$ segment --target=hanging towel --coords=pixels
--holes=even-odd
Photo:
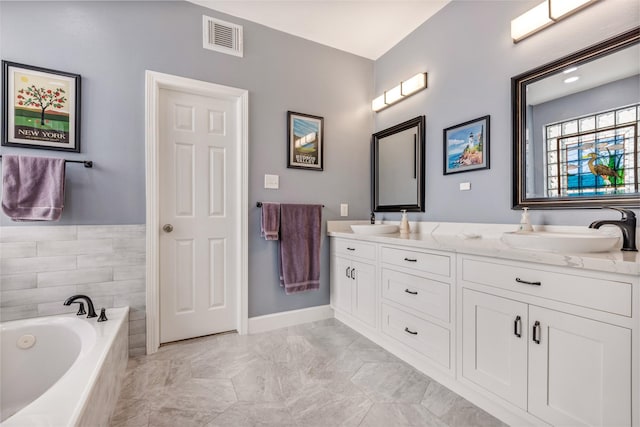
[[[64,205],[65,160],[61,159],[7,155],[2,155],[2,184],[3,188],[2,201],[2,210],[14,221],[55,221],[60,218]]]
[[[265,240],[279,240],[280,220],[280,204],[276,203],[262,203],[261,220],[261,236],[265,238]]]
[[[280,208],[280,257],[279,261],[280,283],[287,295],[308,290],[319,289],[320,269],[321,225],[322,205],[314,205],[282,204]]]

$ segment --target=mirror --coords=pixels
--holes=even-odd
[[[425,212],[425,198],[424,189],[425,173],[424,169],[425,161],[425,116],[420,116],[413,119],[373,134],[372,139],[372,211],[377,212],[393,212],[404,210],[411,212]]]
[[[640,206],[639,176],[640,168],[639,144],[640,118],[640,27],[563,58],[512,78],[513,146],[513,207],[548,208],[563,207]]]

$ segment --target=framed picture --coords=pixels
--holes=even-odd
[[[488,115],[470,121],[447,128],[443,130],[444,148],[443,171],[444,175],[483,169],[489,169],[490,116]]]
[[[321,117],[289,111],[287,113],[288,138],[287,147],[287,167],[320,171],[323,171],[323,154],[324,150],[323,123],[324,119]]]
[[[81,79],[80,75],[63,72],[6,61],[2,61],[2,146],[9,146],[80,152],[80,97]]]

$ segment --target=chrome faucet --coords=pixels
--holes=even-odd
[[[88,313],[87,318],[97,317],[94,306],[92,300],[88,296],[84,295],[75,295],[68,298],[64,303],[65,306],[68,306],[75,302],[78,302],[80,305],[80,310],[77,315],[85,314],[84,309],[82,302],[81,302],[75,301],[79,299],[84,299],[87,304],[88,308]]]
[[[589,225],[589,228],[597,229],[604,225],[616,225],[622,232],[623,240],[622,251],[638,251],[636,247],[636,217],[633,211],[625,209],[610,207],[606,208],[620,211],[623,217],[619,220],[603,220],[595,221]]]

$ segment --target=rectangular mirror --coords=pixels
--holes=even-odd
[[[425,116],[420,116],[413,119],[376,133],[372,135],[372,210],[376,212],[396,212],[402,210],[413,212],[424,212],[425,208],[424,180],[425,150]]]
[[[621,206],[636,207],[640,205],[639,175],[640,81],[640,27],[551,63],[512,78],[513,138],[514,157],[513,170],[513,206],[536,208]]]

